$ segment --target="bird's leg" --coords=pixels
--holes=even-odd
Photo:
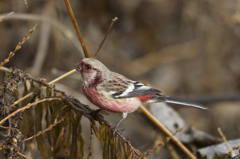
[[[113,129],[113,133],[114,135],[116,131],[118,126],[119,126],[122,121],[126,118],[128,113],[123,113],[122,116],[122,118],[118,123]]]
[[[91,117],[95,120],[97,120],[97,117],[98,113],[102,110],[100,109],[95,109],[97,110],[92,110],[90,113]]]

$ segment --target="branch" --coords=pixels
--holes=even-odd
[[[59,121],[54,123],[54,124],[49,125],[49,127],[43,131],[38,132],[37,134],[23,140],[25,141],[29,140],[38,136],[46,132],[47,131],[51,130],[54,126],[62,122],[63,120],[64,122],[64,117],[62,117]]]
[[[232,152],[232,150],[227,141],[226,137],[221,130],[220,126],[219,128],[218,126],[218,131],[224,141],[225,144],[229,152]]]
[[[116,16],[113,20],[112,18],[112,21],[110,25],[104,38],[100,45],[93,58],[97,58],[96,57],[104,42],[106,38],[112,27],[112,26],[117,19],[118,21],[118,19]]]
[[[5,19],[8,20],[15,19],[19,20],[36,21],[46,22],[52,25],[54,28],[55,29],[59,30],[62,35],[70,40],[72,43],[80,53],[83,58],[84,56],[81,46],[80,48],[78,41],[77,43],[77,37],[76,39],[75,34],[72,33],[71,30],[70,30],[61,23],[57,21],[41,15],[31,14],[17,13]],[[0,15],[1,17],[1,13]]]
[[[168,129],[163,126],[165,125],[163,125],[148,111],[145,107],[141,106],[139,107],[141,111],[142,110],[145,115],[155,124],[156,124],[156,126],[160,128],[166,135],[170,137],[173,142],[178,146],[179,146],[180,149],[182,149],[182,151],[192,159],[197,159],[182,143],[174,136],[173,135]]]
[[[8,55],[7,59],[3,60],[5,61],[0,63],[0,67],[1,67],[8,62],[9,62],[9,59],[15,55],[15,52],[21,48],[21,44],[22,46],[24,42],[28,40],[30,35],[34,32],[37,25],[37,24],[32,28],[34,29],[30,29],[28,33],[26,35],[22,40],[23,41],[19,42],[17,46],[16,46],[14,51],[9,53],[9,57]]]
[[[73,73],[77,71],[74,69],[70,71],[61,76],[50,82],[47,84],[52,84],[60,80]],[[26,99],[35,93],[33,92],[32,92],[28,94],[16,101],[12,104],[12,106],[16,105],[20,102]],[[44,89],[47,87],[43,87],[40,89]]]
[[[30,159],[28,157],[19,152],[17,152],[17,154],[27,159]]]
[[[84,53],[86,58],[90,58],[90,56],[87,50],[85,45],[81,34],[77,23],[75,19],[75,17],[72,10],[70,5],[69,0],[65,0],[66,5],[71,18],[76,31],[79,39],[81,43]]]
[[[126,138],[121,135],[122,134],[118,132],[120,131],[116,131],[115,133],[130,147],[133,151],[133,152],[139,156],[140,157],[144,156],[143,155],[139,150],[134,148],[131,144],[131,142],[126,139]],[[98,115],[98,118],[99,116],[101,120],[111,129],[115,128],[107,121],[102,118]]]
[[[14,13],[15,12],[11,12],[1,17],[0,15],[0,22],[2,22],[4,18],[5,18]]]
[[[30,103],[27,105],[23,107],[18,109],[12,113],[10,114],[6,117],[0,121],[0,125],[5,121],[19,112],[24,111],[26,109],[30,108],[30,107],[42,102],[47,101],[58,100],[62,100],[61,97],[47,97],[49,98],[45,98],[37,100],[36,102]]]

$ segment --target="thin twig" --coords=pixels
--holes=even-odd
[[[112,27],[112,26],[117,19],[118,21],[118,19],[116,16],[113,20],[112,18],[112,21],[110,25],[104,38],[100,45],[93,58],[97,58],[96,57],[104,42],[108,34]]]
[[[83,58],[84,56],[83,51],[81,46],[79,44],[77,38],[74,33],[61,23],[53,19],[51,19],[47,17],[42,16],[42,15],[31,14],[17,13],[19,14],[15,14],[7,18],[6,20],[13,20],[17,19],[18,20],[35,21],[46,22],[52,25],[54,29],[57,29],[64,37],[68,38],[80,53]],[[1,13],[0,15],[1,17]]]
[[[17,154],[27,159],[30,159],[28,157],[19,152],[17,152]]]
[[[240,147],[240,145],[236,146],[235,146],[231,149],[233,150],[231,150],[226,153],[230,154],[235,150],[239,149]]]
[[[64,0],[66,4],[67,8],[71,18],[76,31],[79,39],[81,43],[84,53],[86,58],[90,58],[90,56],[87,50],[85,45],[81,34],[77,23],[75,19],[75,17],[72,10],[70,5],[69,0]]]
[[[30,108],[30,107],[42,102],[47,101],[58,100],[62,100],[61,97],[47,97],[49,98],[45,98],[37,100],[36,102],[30,103],[27,105],[18,109],[12,113],[10,114],[6,117],[0,121],[0,125],[9,118],[13,116],[19,112],[24,111],[26,109]]]
[[[218,126],[218,131],[224,141],[225,144],[229,152],[231,151],[232,153],[231,149],[232,150],[230,146],[227,141],[227,140],[225,136],[221,130],[220,126],[219,128]]]
[[[132,151],[140,157],[144,156],[143,155],[140,151],[136,149],[132,146],[130,141],[129,141],[124,137],[121,135],[122,134],[118,132],[120,131],[116,131],[115,133],[130,147]],[[101,119],[109,128],[113,129],[113,126],[107,121],[102,118]]]
[[[47,131],[51,130],[54,126],[64,121],[64,117],[62,117],[59,121],[54,123],[50,125],[49,126],[48,128],[43,131],[38,132],[37,134],[23,140],[25,141],[29,140],[38,136],[46,132]]]
[[[17,128],[8,127],[2,126],[0,124],[0,128],[9,129],[13,129],[19,131]]]
[[[171,138],[177,134],[179,132],[183,130],[181,129],[177,130],[171,137],[168,136],[164,139],[166,140],[161,142],[154,148],[149,150],[145,153],[143,155],[147,156],[159,148],[164,146],[165,144],[169,142]]]
[[[145,107],[141,106],[140,105],[140,110],[144,112],[143,113],[163,131],[166,135],[170,137],[173,142],[185,153],[192,159],[197,159],[182,143],[174,136],[173,135],[168,129],[163,126],[165,125],[163,125],[148,111]]]
[[[51,84],[56,83],[58,81],[73,73],[77,71],[78,70],[74,69],[70,71],[55,79],[48,83]]]
[[[11,12],[6,15],[1,17],[0,15],[0,22],[2,22],[4,18],[5,18],[14,13],[15,12]]]
[[[24,42],[28,40],[30,35],[34,32],[37,25],[37,24],[32,28],[34,29],[30,29],[28,33],[26,35],[21,41],[22,42],[19,42],[17,46],[16,46],[14,51],[9,53],[9,55],[4,61],[0,63],[0,67],[1,67],[8,62],[9,62],[9,59],[15,55],[15,52],[21,48],[21,44],[22,46]]]
[[[50,82],[48,83],[51,84],[52,84],[60,80],[73,73],[77,71],[74,69],[57,78]],[[12,104],[12,106],[16,105],[20,102],[26,99],[34,94],[34,92],[32,92],[28,94],[16,101]],[[43,87],[40,89],[44,89],[47,87]]]
[[[13,71],[12,70],[8,68],[1,66],[3,67],[0,67],[1,72],[2,71],[9,72],[9,73]]]
[[[92,141],[93,137],[92,139],[93,135],[93,129],[92,131],[93,127],[92,129],[92,124],[90,121],[90,131],[91,135],[90,133],[90,139],[89,152],[87,159],[90,159],[92,152],[91,147],[92,149]]]

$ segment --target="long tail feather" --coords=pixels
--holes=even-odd
[[[168,103],[181,104],[183,105],[195,107],[201,109],[208,109],[207,107],[195,102],[190,101],[174,97],[166,96],[164,94],[165,99],[166,97],[166,102]]]

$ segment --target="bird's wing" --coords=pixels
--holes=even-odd
[[[174,97],[167,96],[165,95],[160,95],[161,91],[151,88],[143,84],[136,81],[133,81],[119,74],[115,73],[111,80],[110,80],[105,83],[103,87],[107,90],[106,91],[110,93],[112,98],[119,99],[124,98],[139,97],[147,95],[156,95],[156,98],[152,99],[151,98],[152,102],[162,102],[164,101],[168,103],[180,104],[183,105],[190,106],[202,109],[208,109],[208,108],[198,103]]]
[[[104,84],[104,88],[112,95],[112,98],[126,98],[137,97],[146,95],[155,94],[161,93],[161,91],[151,88],[143,84],[136,81],[133,81],[119,74],[115,73],[113,77],[113,78]]]

